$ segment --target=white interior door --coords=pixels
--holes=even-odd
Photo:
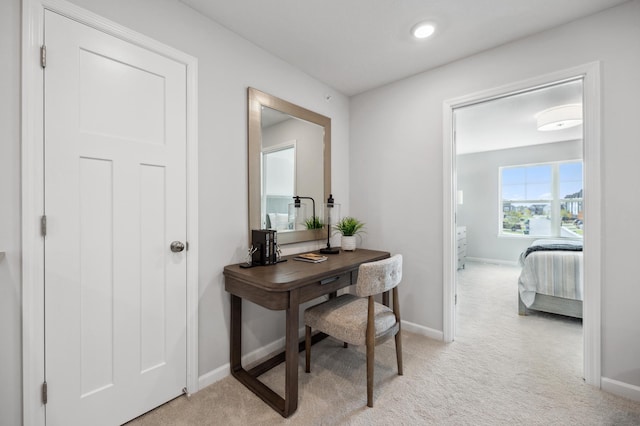
[[[48,425],[118,425],[181,394],[186,385],[186,252],[171,252],[171,241],[186,241],[186,66],[170,59],[47,10],[45,14],[45,41],[48,56],[45,71],[45,210],[47,221],[45,248],[45,362],[48,397],[46,418]]]

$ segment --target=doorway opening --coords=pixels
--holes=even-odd
[[[501,341],[522,362],[535,352],[534,358],[559,356],[553,366],[576,375],[582,374],[582,251],[578,251],[583,242],[583,184],[582,79],[578,79],[461,107],[454,110],[457,186],[458,190],[456,239],[458,252],[456,280],[457,308],[457,332],[461,339],[480,332],[473,325],[474,318],[482,318],[483,326],[505,336]],[[566,111],[571,117],[560,114],[552,118],[562,124],[550,131],[544,130],[547,111],[553,112],[568,105],[573,106]],[[525,340],[530,348],[520,354],[517,344],[506,340]],[[543,296],[551,299],[552,306],[539,306]],[[523,254],[532,248],[540,249],[524,258]],[[570,247],[577,251],[553,251]]]
[[[444,239],[443,328],[445,341],[454,341],[456,333],[456,279],[458,268],[458,226],[464,219],[474,224],[473,233],[467,225],[466,234],[472,260],[503,259],[505,264],[516,262],[522,246],[526,249],[534,236],[555,237],[570,225],[573,233],[583,235],[584,241],[588,241],[588,248],[584,249],[583,342],[584,379],[590,384],[600,387],[600,268],[601,260],[600,237],[600,209],[599,64],[594,63],[444,102]],[[566,160],[579,161],[575,153],[581,153],[584,172],[584,199],[580,200],[581,213],[561,197],[572,193],[558,195],[568,186],[559,184],[555,192],[551,189],[537,211],[514,201],[536,205],[538,200],[528,199],[525,190],[524,200],[509,199],[509,188],[502,185],[503,171],[496,167],[493,173],[495,183],[483,188],[464,188],[461,181],[461,171],[458,167],[457,145],[461,136],[457,123],[464,108],[482,107],[501,99],[525,99],[525,94],[559,85],[581,86],[584,135],[579,143],[558,143],[564,146]],[[473,207],[474,198],[481,197],[491,199],[489,191],[494,193],[486,220],[491,221],[489,235],[512,253],[510,260],[500,255],[500,244],[479,256],[470,239],[476,237],[474,244],[488,242],[478,232],[476,218],[466,216],[462,208]],[[525,167],[533,167],[530,172],[534,172],[537,166],[547,169],[559,170],[559,161],[544,160],[531,154],[522,162],[509,165],[521,167],[515,172],[526,175]],[[505,180],[505,184],[513,184],[535,192],[536,179],[515,182]],[[505,130],[505,123],[488,122],[485,118],[478,125]],[[553,179],[566,180],[560,177],[567,174],[553,171],[546,185],[553,189]],[[545,213],[549,213],[548,225],[544,230],[537,226]],[[568,215],[563,222],[562,215],[562,206],[566,215],[567,209],[577,216],[570,221]],[[510,108],[516,112],[525,107],[511,104]],[[533,117],[533,127],[537,133],[537,119]],[[551,146],[555,143],[547,139],[543,144]],[[508,221],[514,221],[513,226],[504,227]],[[583,227],[588,216],[589,226]],[[516,150],[521,148],[510,147],[506,150]],[[515,299],[512,310],[518,304]],[[531,227],[535,221],[535,232]]]

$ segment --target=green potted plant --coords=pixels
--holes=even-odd
[[[341,246],[344,251],[354,251],[356,248],[356,236],[364,232],[365,223],[353,217],[347,216],[340,220],[333,228],[342,235],[341,240]]]

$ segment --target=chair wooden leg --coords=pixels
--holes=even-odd
[[[311,342],[311,338],[312,330],[310,326],[306,326],[305,345],[305,371],[306,373],[310,373],[310,362]]]
[[[398,371],[398,375],[403,375],[402,349],[401,330],[398,330],[398,332],[395,336],[395,340],[396,352]]]
[[[347,342],[343,342],[343,346],[344,348],[348,348],[348,343]]]
[[[373,407],[373,390],[374,380],[375,340],[374,305],[374,300],[373,296],[369,296],[368,305],[368,317],[366,335],[366,353],[367,375],[367,407]]]
[[[398,288],[394,287],[392,291],[393,297],[393,310],[399,327],[397,332],[395,336],[396,356],[397,357],[398,373],[399,375],[403,375],[402,352],[401,329],[401,323],[399,301],[398,292]]]
[[[370,344],[372,345],[367,345],[367,353],[366,357],[367,369],[367,407],[373,407],[373,396],[374,374],[374,359],[375,357],[374,352],[375,344]]]

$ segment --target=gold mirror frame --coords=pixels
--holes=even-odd
[[[262,126],[262,107],[267,107],[289,115],[296,118],[316,124],[324,128],[323,172],[324,188],[324,200],[316,200],[320,209],[331,193],[331,119],[327,117],[253,88],[248,87],[248,188],[249,226],[248,239],[251,246],[251,230],[261,228],[261,178]],[[318,240],[326,238],[326,230],[319,229],[317,230],[297,230],[278,233],[278,241],[279,245],[308,241]]]

